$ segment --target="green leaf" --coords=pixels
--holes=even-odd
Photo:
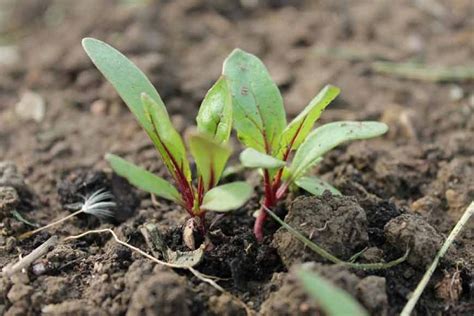
[[[282,98],[278,88],[272,80],[267,70],[262,62],[255,56],[236,48],[227,58],[224,63],[223,72],[229,82],[232,94],[233,104],[234,127],[238,134],[239,139],[247,146],[268,154],[275,155],[279,148],[281,134],[286,125],[286,115],[284,110]]]
[[[303,269],[297,272],[297,276],[300,280],[303,287],[310,296],[315,300],[328,316],[344,316],[348,315],[357,316],[368,316],[368,314],[362,306],[349,294],[343,290],[337,287],[330,282],[313,272]]]
[[[214,138],[219,143],[223,143],[228,141],[232,127],[232,97],[226,81],[222,75],[219,79],[207,93],[200,107],[198,115],[196,119],[199,132],[207,134]]]
[[[328,190],[334,195],[341,195],[341,193],[335,188],[333,186],[317,177],[309,176],[304,176],[295,180],[295,184],[299,187],[316,196],[321,196],[324,192],[324,191]]]
[[[186,154],[182,155],[183,142],[180,137],[176,137],[176,132],[169,121],[169,118],[161,98],[156,90],[142,71],[137,67],[125,56],[117,50],[109,45],[99,40],[91,38],[85,38],[82,42],[84,49],[93,62],[100,71],[114,87],[152,140],[162,156],[165,163],[172,174],[176,177],[176,171],[177,167],[172,165],[171,160],[171,155],[176,155],[178,168],[182,167],[185,177],[189,182],[191,174],[188,163],[186,159]],[[169,143],[165,138],[163,145],[160,145],[159,137],[163,137],[156,132],[152,121],[149,116],[151,114],[154,119],[160,119],[155,122],[159,125],[165,123],[166,127],[160,129],[161,131],[171,128],[171,131],[165,133],[168,138],[172,138]],[[172,154],[167,154],[165,148],[171,143],[175,143],[170,150]],[[142,101],[147,103],[150,107],[148,114]],[[143,101],[141,96],[143,93],[147,95],[147,100]]]
[[[307,164],[306,167],[299,172],[302,175],[306,174],[309,170],[321,162],[324,159],[321,157],[314,159],[311,163]],[[282,179],[286,181],[293,181],[298,178],[293,178],[290,168],[285,167],[283,172]]]
[[[281,142],[279,157],[282,157],[285,151],[296,150],[305,139],[312,129],[315,123],[319,118],[324,109],[337,97],[340,92],[340,89],[331,85],[326,85],[311,101],[303,111],[289,123],[283,132]]]
[[[181,173],[185,178],[189,182],[191,179],[191,173],[188,161],[186,155],[186,150],[182,139],[180,135],[173,126],[166,109],[163,103],[158,103],[145,93],[142,93],[141,98],[146,117],[152,126],[152,130],[149,135],[158,151],[159,151],[167,167],[175,178],[179,178]]]
[[[140,97],[141,93],[146,93],[156,102],[162,104],[161,98],[154,87],[142,71],[137,67],[125,56],[117,50],[109,45],[99,40],[92,38],[83,38],[82,43],[83,47],[94,64],[113,86],[135,116],[140,124],[148,133],[152,132],[152,125],[146,118]]]
[[[244,182],[233,182],[231,183],[225,184],[214,188],[207,192],[203,200],[202,208],[207,210],[221,212],[226,212],[235,209],[239,208],[244,205],[251,196],[253,191],[252,187],[248,183]]]
[[[160,197],[176,202],[181,203],[181,199],[179,193],[172,184],[162,178],[155,175],[113,154],[108,154],[104,157],[110,164],[113,170],[119,175],[127,179],[133,185],[143,190],[154,194]]]
[[[240,160],[243,165],[248,168],[257,168],[272,169],[284,167],[286,163],[284,161],[277,159],[273,157],[260,152],[252,148],[246,148],[240,155]]]
[[[221,144],[205,135],[197,133],[190,135],[188,140],[190,151],[195,161],[199,175],[202,177],[205,186],[205,190],[209,190],[217,184],[221,176],[228,159],[231,153],[230,147],[225,144]]]
[[[311,132],[296,152],[295,156],[289,169],[292,179],[294,180],[302,176],[314,162],[327,152],[342,143],[346,141],[358,139],[365,139],[379,136],[385,133],[388,129],[386,124],[378,122],[362,122],[343,121],[326,124]]]

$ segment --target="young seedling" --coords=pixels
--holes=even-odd
[[[207,211],[225,212],[241,207],[250,197],[252,189],[246,182],[235,182],[217,186],[231,151],[228,142],[232,126],[232,105],[230,92],[225,77],[221,77],[208,92],[203,101],[196,119],[198,132],[192,134],[188,139],[189,150],[197,167],[197,176],[193,179],[187,152],[182,138],[173,126],[161,97],[142,71],[135,66],[128,58],[109,45],[96,39],[86,38],[82,43],[86,52],[96,66],[114,87],[154,144],[175,183],[175,186],[166,180],[151,173],[113,154],[107,154],[106,159],[117,174],[124,177],[136,187],[181,205],[198,225],[202,234],[206,235],[205,215]]]
[[[343,121],[326,124],[312,131],[314,125],[322,112],[339,93],[340,89],[329,84],[308,104],[306,108],[287,125],[283,102],[279,89],[271,79],[269,74],[263,63],[255,56],[236,48],[227,58],[224,63],[223,74],[229,82],[232,95],[234,127],[242,144],[248,148],[241,153],[240,158],[243,165],[252,168],[261,168],[263,175],[263,183],[265,194],[254,227],[254,232],[257,239],[261,241],[263,237],[263,226],[267,216],[266,208],[272,209],[285,196],[289,187],[295,185],[317,196],[327,189],[336,194],[340,194],[337,190],[327,183],[318,178],[306,176],[310,169],[322,160],[322,156],[327,152],[345,141],[375,137],[384,134],[388,128],[385,124],[377,122],[363,122]]]

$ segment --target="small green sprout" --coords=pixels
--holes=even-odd
[[[329,123],[312,130],[315,123],[325,108],[336,98],[340,91],[337,87],[330,85],[325,86],[318,95],[310,101],[306,108],[287,125],[286,116],[280,91],[271,78],[263,63],[255,56],[236,48],[224,62],[223,73],[229,83],[232,94],[234,128],[242,144],[247,147],[240,155],[241,162],[246,167],[262,169],[265,194],[254,228],[255,237],[259,240],[263,240],[263,225],[267,217],[266,208],[274,208],[278,201],[284,197],[289,187],[295,185],[317,196],[327,189],[336,194],[340,194],[337,190],[327,183],[318,178],[307,175],[311,168],[322,160],[324,154],[345,141],[371,138],[384,134],[388,129],[386,124],[378,122],[361,122],[345,121]],[[289,161],[294,151],[293,160]]]
[[[194,180],[183,139],[173,126],[161,97],[142,71],[137,68],[128,58],[109,45],[96,39],[86,38],[82,43],[86,52],[96,66],[114,87],[132,112],[155,146],[174,181],[175,185],[113,154],[107,154],[106,159],[117,174],[124,177],[136,187],[181,205],[193,219],[197,221],[202,234],[206,233],[205,217],[206,211],[224,212],[241,207],[250,197],[253,189],[245,182],[235,182],[217,186],[231,152],[228,141],[232,127],[232,104],[230,91],[223,75],[208,92],[201,105],[197,118],[197,132],[191,134],[188,139],[189,151],[196,165],[197,175]]]

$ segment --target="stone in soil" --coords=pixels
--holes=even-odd
[[[368,242],[367,223],[366,214],[354,198],[341,196],[333,196],[330,194],[326,194],[321,197],[298,197],[291,205],[288,214],[285,219],[285,222],[340,259],[347,259],[366,246]],[[281,228],[275,233],[273,241],[284,264],[289,268],[294,262],[315,261],[319,261],[323,262],[326,260],[307,247],[289,232],[285,228]]]

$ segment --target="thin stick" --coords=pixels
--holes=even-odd
[[[85,211],[81,208],[81,209],[66,216],[51,223],[31,231],[29,231],[23,234],[18,237],[21,240],[27,238],[41,231],[61,223],[66,220],[79,214]]]
[[[453,229],[436,255],[433,261],[429,267],[405,306],[402,311],[400,315],[403,316],[409,316],[412,312],[421,295],[426,287],[432,275],[436,269],[440,259],[443,257],[457,236],[473,214],[474,214],[474,202],[471,202],[467,209],[462,216]]]
[[[107,232],[112,235],[116,242],[126,247],[159,264],[172,268],[182,268],[186,269],[189,268],[188,266],[172,264],[158,259],[152,256],[140,249],[121,240],[118,237],[113,230],[109,229],[98,229],[96,230],[90,230],[78,235],[71,236],[64,238],[64,241],[70,241],[68,240],[78,239],[91,234],[98,234]]]
[[[375,62],[371,65],[373,70],[378,73],[392,75],[400,78],[424,81],[435,82],[467,81],[474,80],[474,67],[465,66],[451,67],[429,66],[420,64],[408,63],[380,62]]]
[[[5,266],[2,270],[3,274],[8,276],[12,275],[17,272],[27,268],[35,261],[39,258],[46,254],[53,247],[57,244],[59,240],[57,236],[52,236],[46,241],[26,256],[22,258],[16,263]]]

